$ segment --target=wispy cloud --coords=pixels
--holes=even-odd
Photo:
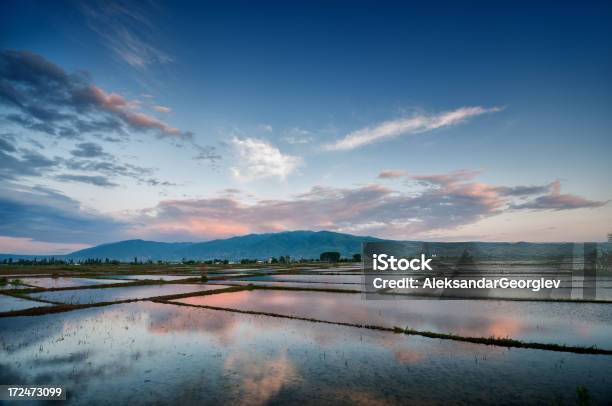
[[[71,155],[82,158],[108,158],[112,156],[104,151],[102,146],[98,144],[91,142],[85,142],[77,144],[75,149],[71,151]]]
[[[132,110],[133,104],[129,103],[123,96],[113,93],[108,93],[102,89],[96,86],[90,86],[88,97],[98,106],[106,110],[115,114],[132,127],[144,129],[155,129],[166,135],[182,135],[181,131],[156,118],[137,111]]]
[[[386,121],[373,127],[367,127],[350,133],[341,139],[324,147],[328,150],[350,150],[387,139],[395,138],[402,135],[422,133],[433,130],[454,125],[465,121],[470,118],[487,113],[499,112],[502,109],[498,107],[487,108],[477,106],[473,107],[463,107],[455,110],[429,115],[421,114],[406,118],[394,120]]]
[[[60,163],[59,158],[49,158],[35,151],[24,149],[20,149],[19,154],[14,153],[16,150],[6,152],[0,149],[0,180],[15,180],[24,177],[33,177],[42,176],[45,172],[55,169]]]
[[[277,177],[283,180],[296,169],[301,164],[302,160],[300,157],[284,154],[276,147],[264,140],[253,138],[240,138],[234,137],[231,142],[239,158],[238,165],[231,168],[235,177],[240,179],[249,180],[270,177]]]
[[[311,143],[314,139],[311,132],[297,127],[295,127],[290,129],[286,132],[286,136],[281,139],[290,144],[306,144]]]
[[[64,138],[78,138],[86,133],[101,132],[126,134],[128,129],[139,131],[154,131],[163,136],[177,136],[191,139],[191,133],[177,129],[165,122],[137,110],[138,104],[117,93],[108,92],[92,83],[88,75],[81,73],[69,73],[39,55],[23,51],[2,51],[0,55],[0,104],[6,107],[10,112],[5,119],[24,128]]]
[[[174,58],[153,41],[159,37],[159,31],[150,18],[149,10],[144,8],[147,2],[108,1],[89,1],[80,3],[81,9],[87,20],[89,27],[98,34],[105,46],[123,61],[133,67],[144,68],[154,64],[165,64],[173,62]]]
[[[153,109],[158,112],[160,113],[164,113],[166,114],[171,112],[173,110],[170,108],[165,106],[155,105],[157,106],[153,106]]]
[[[57,176],[56,179],[65,182],[73,182],[89,184],[96,186],[103,187],[114,187],[119,185],[110,181],[107,177],[99,175],[79,175],[63,174]]]
[[[555,182],[540,186],[499,186],[476,181],[477,172],[467,171],[457,171],[452,173],[412,176],[408,177],[420,184],[421,188],[395,189],[377,184],[373,184],[351,188],[340,188],[316,186],[306,193],[280,200],[263,200],[248,204],[231,194],[203,199],[165,201],[150,209],[144,210],[132,221],[134,233],[148,238],[191,239],[206,239],[258,232],[271,232],[300,229],[329,230],[402,239],[426,238],[433,232],[442,235],[463,226],[474,224],[483,219],[522,209],[563,210],[600,207],[607,202],[592,201],[575,195],[558,195]],[[516,206],[517,199],[534,199],[532,203],[520,207]]]
[[[115,239],[120,237],[123,227],[122,223],[109,217],[82,207],[80,203],[56,190],[40,186],[30,187],[7,182],[0,182],[0,236],[16,238],[31,238],[36,241],[63,243],[98,243]]]
[[[530,201],[519,204],[515,204],[510,207],[513,209],[546,210],[552,210],[557,211],[587,208],[597,208],[605,205],[610,201],[594,201],[586,199],[582,197],[570,194],[561,194],[561,184],[558,180],[548,185],[549,193],[538,197]]]
[[[405,171],[397,170],[385,170],[387,171],[382,171],[378,176],[379,179],[391,179],[400,178],[406,176],[406,172]]]
[[[260,124],[257,126],[259,130],[269,133],[273,132],[273,126],[269,124],[267,124],[263,123],[265,124]]]

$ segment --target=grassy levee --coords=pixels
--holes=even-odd
[[[223,289],[190,292],[190,293],[141,298],[129,299],[81,304],[68,304],[46,300],[38,299],[34,299],[24,295],[18,295],[14,294],[10,296],[52,304],[54,306],[38,307],[5,312],[0,312],[0,317],[33,316],[64,312],[81,309],[127,303],[142,301],[148,301],[161,302],[191,296],[202,296],[219,293],[226,293],[249,289],[249,286],[240,287],[236,286]]]
[[[323,320],[306,317],[292,316],[269,312],[245,310],[204,305],[196,305],[178,302],[168,301],[173,299],[158,299],[157,302],[176,305],[200,308],[246,314],[257,315],[328,324],[351,327],[362,328],[419,336],[430,338],[504,347],[509,348],[518,348],[544,350],[579,354],[612,355],[612,350],[598,348],[595,346],[588,347],[559,345],[561,344],[529,342],[525,342],[508,338],[486,337],[474,337],[425,331],[396,327],[386,327],[374,325],[354,323]],[[269,288],[257,286],[250,286],[251,290],[256,289],[269,289]],[[181,297],[195,296],[190,294]],[[304,290],[296,288],[288,290]],[[339,293],[346,293],[346,291],[339,291]],[[283,287],[279,290],[286,290]],[[214,293],[222,293],[217,291]]]
[[[10,295],[45,292],[77,290],[94,289],[102,289],[122,287],[147,286],[148,285],[176,284],[186,284],[201,283],[201,278],[199,277],[185,279],[168,281],[160,280],[134,280],[129,282],[113,283],[94,285],[74,286],[49,288],[39,287],[23,283],[24,286],[30,286],[29,288],[9,289],[3,291],[2,293]]]

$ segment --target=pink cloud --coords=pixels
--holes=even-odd
[[[72,243],[57,243],[36,241],[31,238],[21,238],[4,236],[0,236],[0,252],[15,254],[22,254],[26,255],[31,254],[49,254],[68,253],[85,248],[90,246],[86,244]]]
[[[559,181],[555,181],[549,184],[550,193],[545,195],[540,196],[530,201],[520,204],[511,205],[513,209],[551,210],[558,211],[585,208],[594,208],[601,207],[607,204],[610,201],[592,201],[576,195],[561,193],[561,184]]]
[[[172,111],[171,108],[163,106],[161,106],[158,105],[153,107],[154,110],[160,113],[166,113],[166,114],[171,112]]]
[[[140,112],[129,110],[133,107],[137,105],[133,102],[129,102],[121,95],[114,93],[108,93],[96,86],[91,85],[90,89],[92,100],[102,108],[110,112],[115,114],[128,124],[139,129],[158,129],[162,134],[173,135],[180,135],[181,131],[179,129],[172,127],[160,120]]]
[[[390,179],[399,178],[404,176],[407,174],[403,171],[399,170],[388,170],[381,172],[378,176],[378,178],[383,179]]]
[[[302,229],[323,230],[376,235],[384,237],[408,239],[421,237],[435,230],[451,230],[517,208],[514,195],[507,193],[512,189],[474,181],[475,172],[459,171],[453,173],[437,175],[422,175],[411,177],[425,187],[418,190],[397,190],[376,184],[350,188],[313,187],[310,191],[284,200],[263,200],[249,204],[241,202],[237,196],[231,195],[221,198],[163,201],[151,210],[143,211],[135,223],[134,233],[152,238],[193,239],[207,239],[254,233]],[[591,201],[574,195],[554,195],[555,183],[541,187],[532,187],[535,192],[552,189],[556,203],[547,200],[547,195],[537,197],[522,208],[534,208],[527,205],[536,203],[551,210],[570,209],[585,207],[598,207],[605,203]]]

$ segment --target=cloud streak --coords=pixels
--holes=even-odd
[[[587,208],[594,208],[601,207],[607,204],[610,201],[592,201],[576,195],[561,193],[561,185],[559,181],[555,181],[548,185],[550,192],[525,203],[511,205],[511,208],[518,210],[524,209],[533,210],[552,210],[557,211]]]
[[[236,196],[228,195],[219,198],[163,201],[153,208],[143,211],[134,221],[133,233],[151,238],[188,239],[209,239],[251,233],[304,229],[315,230],[329,230],[359,234],[369,234],[388,238],[407,239],[425,238],[433,232],[442,232],[455,229],[505,212],[536,208],[540,210],[568,210],[600,207],[607,203],[595,201],[572,195],[559,195],[556,182],[540,186],[525,186],[501,187],[476,181],[477,172],[459,171],[446,174],[411,176],[411,180],[420,184],[419,189],[398,190],[376,184],[352,188],[335,188],[316,186],[306,193],[283,200],[264,200],[251,204],[242,203]],[[516,199],[532,199],[521,205],[516,203]]]
[[[386,121],[375,126],[363,128],[350,133],[341,139],[333,143],[325,145],[325,149],[332,151],[352,150],[367,145],[385,140],[392,139],[404,135],[417,134],[455,125],[474,117],[489,113],[502,111],[500,107],[486,108],[479,106],[474,107],[463,107],[455,110],[429,115],[419,114],[408,118]]]
[[[400,170],[387,170],[380,173],[379,172],[378,178],[381,179],[390,179],[401,178],[407,175],[406,174],[405,172]]]
[[[119,185],[112,182],[107,178],[103,176],[97,175],[79,175],[63,174],[57,176],[56,179],[65,182],[73,182],[89,184],[96,186],[103,187],[114,187]]]
[[[0,104],[12,111],[3,118],[7,121],[27,129],[65,138],[78,138],[87,133],[100,132],[126,134],[129,129],[140,132],[154,131],[160,136],[191,138],[192,134],[178,129],[158,119],[136,110],[139,105],[116,93],[108,92],[92,83],[88,75],[84,73],[69,73],[39,55],[24,51],[1,51],[0,56]]]
[[[79,4],[83,13],[87,19],[89,27],[101,38],[103,44],[122,61],[135,68],[144,69],[151,65],[172,63],[174,58],[154,43],[151,39],[158,36],[158,30],[152,22],[143,6],[146,3],[140,3],[117,1],[107,1],[101,2],[92,1]]]

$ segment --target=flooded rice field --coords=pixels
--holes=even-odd
[[[335,322],[406,328],[475,337],[486,337],[511,338],[527,341],[568,345],[589,346],[612,349],[612,306],[608,304],[553,302],[526,302],[487,300],[429,300],[425,299],[363,300],[361,294],[303,291],[261,290],[203,295],[174,300],[181,303],[276,314]]]
[[[108,284],[125,283],[130,282],[117,279],[78,278],[72,277],[30,277],[28,278],[22,278],[21,281],[24,284],[37,287],[46,288],[61,288],[85,286],[102,285]]]
[[[48,306],[49,304],[41,302],[34,301],[21,298],[0,294],[0,313],[25,309],[37,307]]]
[[[587,388],[592,402],[603,403],[612,398],[612,357],[591,355],[566,354],[549,351],[504,348],[402,335],[364,329],[148,302],[137,302],[34,317],[0,318],[0,381],[5,382],[22,382],[66,385],[69,404],[95,404],[112,393],[113,402],[136,404],[268,404],[273,403],[370,404],[451,403],[575,403],[577,385]]]
[[[24,285],[20,284],[6,283],[7,284],[0,285],[0,291],[4,290],[21,289],[27,289],[31,287]]]
[[[288,275],[269,275],[255,276],[240,278],[240,280],[251,281],[299,282],[310,283],[333,283],[362,284],[362,275],[319,275],[315,274],[311,275],[293,274]]]
[[[257,286],[267,286],[276,287],[295,288],[310,289],[327,290],[331,289],[336,290],[344,290],[361,292],[361,285],[342,283],[321,283],[299,282],[287,282],[240,280],[224,279],[222,280],[209,280],[207,284],[224,284],[236,286],[246,286],[250,285]]]
[[[202,291],[217,290],[227,288],[227,286],[217,285],[189,284],[166,284],[164,285],[155,285],[133,286],[93,289],[69,290],[32,293],[28,295],[30,297],[58,303],[69,304],[89,304],[101,302],[109,302],[125,300],[138,299]]]
[[[177,283],[185,275],[106,275],[107,279],[36,277],[38,286],[65,288],[69,290],[31,292],[16,298],[0,292],[0,312],[21,311],[29,314],[0,316],[0,383],[65,385],[69,404],[95,404],[111,402],[123,404],[195,404],[238,403],[248,405],[293,403],[386,405],[391,404],[462,404],[473,403],[534,404],[577,404],[577,390],[586,389],[592,404],[607,404],[612,397],[612,355],[575,353],[480,344],[345,325],[341,323],[383,327],[391,330],[395,327],[467,337],[510,338],[526,342],[612,349],[612,304],[594,303],[438,299],[386,294],[387,300],[365,300],[361,293],[328,292],[320,289],[361,289],[361,275],[305,273],[294,273],[192,283]],[[169,277],[153,285],[104,287],[104,283],[144,281],[159,277]],[[63,304],[89,306],[100,302],[104,306],[50,312]],[[180,294],[188,296],[154,303],[151,298]],[[242,272],[225,272],[227,278],[242,276]],[[55,305],[26,299],[29,298],[59,303]],[[114,302],[137,299],[142,301],[127,303]]]
[[[169,275],[157,274],[135,275],[126,275],[120,274],[122,275],[111,275],[104,277],[109,279],[128,280],[153,280],[170,281],[174,281],[192,278],[199,276],[200,275]]]

